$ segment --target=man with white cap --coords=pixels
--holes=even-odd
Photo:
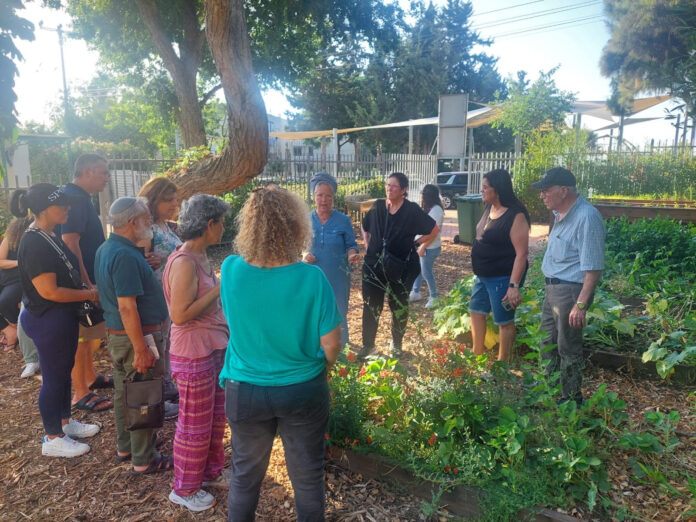
[[[158,351],[162,353],[161,323],[167,317],[168,311],[161,285],[145,258],[143,249],[137,246],[138,241],[146,241],[152,239],[151,216],[145,198],[124,197],[116,200],[110,207],[109,218],[114,231],[98,249],[95,263],[97,284],[105,318],[108,336],[108,345],[114,368],[114,408],[117,433],[117,449],[116,460],[122,462],[132,459],[133,474],[147,474],[172,470],[172,457],[158,454],[151,429],[127,431],[125,427],[123,394],[124,380],[136,380],[164,375],[163,359],[156,359],[148,347],[145,336],[152,335]]]
[[[567,168],[555,167],[546,172],[543,178],[530,186],[540,190],[540,196],[546,207],[554,213],[555,219],[549,238],[542,265],[546,285],[542,314],[542,327],[547,336],[541,346],[556,345],[553,349],[544,353],[543,357],[551,361],[546,368],[547,376],[560,371],[561,395],[559,402],[573,400],[580,406],[583,402],[581,387],[584,362],[582,340],[582,330],[586,324],[586,312],[592,302],[595,289],[604,267],[605,226],[600,213],[588,202],[578,194],[574,175]]]

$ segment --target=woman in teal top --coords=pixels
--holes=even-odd
[[[349,336],[347,324],[347,317],[350,289],[350,276],[351,270],[349,263],[354,265],[359,263],[360,259],[352,225],[349,217],[333,208],[333,201],[337,188],[337,183],[334,177],[324,172],[319,172],[313,176],[310,182],[310,188],[313,194],[316,208],[311,214],[312,227],[314,232],[311,250],[303,255],[303,260],[308,263],[317,265],[325,274],[333,290],[339,311],[344,318],[341,324],[341,346],[345,346],[349,341]]]
[[[226,395],[226,414],[231,430],[232,469],[228,499],[228,520],[253,520],[262,481],[265,474],[276,431],[280,433],[285,450],[286,462],[293,486],[298,520],[324,520],[324,444],[330,404],[325,367],[335,362],[340,349],[340,325],[341,319],[330,284],[320,269],[301,262],[301,254],[310,244],[312,231],[307,208],[299,196],[280,188],[261,188],[252,193],[239,214],[235,246],[240,255],[229,256],[222,264],[220,295],[224,314],[230,330],[230,338],[220,380]]]

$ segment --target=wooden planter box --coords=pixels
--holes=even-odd
[[[385,458],[377,455],[363,454],[357,453],[350,450],[331,446],[327,451],[327,459],[336,465],[343,468],[370,478],[393,484],[399,489],[428,502],[432,501],[432,493],[440,490],[438,484],[415,477],[411,472],[402,468]],[[464,486],[457,486],[441,495],[440,506],[457,516],[476,519],[481,516],[481,507],[478,499],[486,493],[480,489]],[[553,510],[539,507],[539,508],[521,510],[518,514],[517,520],[526,520],[540,522],[579,522],[578,519]]]
[[[657,372],[655,362],[651,361],[644,363],[640,357],[635,355],[617,352],[594,349],[585,349],[585,355],[587,359],[597,366],[629,374],[633,376],[645,378],[661,378]],[[670,377],[670,382],[681,385],[689,386],[696,385],[696,366],[680,365],[674,366],[674,372]]]
[[[675,207],[665,206],[649,206],[641,204],[613,204],[593,202],[593,204],[605,219],[625,216],[630,221],[635,221],[642,218],[646,218],[650,219],[658,217],[668,218],[683,222],[696,223],[696,208]]]

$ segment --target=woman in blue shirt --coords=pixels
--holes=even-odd
[[[308,263],[317,265],[323,271],[333,290],[339,312],[344,319],[341,323],[341,346],[344,347],[349,341],[349,334],[346,320],[347,316],[350,291],[350,277],[351,269],[349,264],[355,265],[359,263],[360,259],[352,225],[349,217],[333,208],[333,202],[337,187],[337,183],[334,177],[324,172],[319,172],[314,175],[310,181],[310,188],[313,194],[316,208],[311,214],[313,233],[313,238],[311,250],[303,255],[303,260]]]

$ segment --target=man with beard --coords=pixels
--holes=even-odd
[[[148,339],[153,341],[159,355],[163,353],[161,326],[168,314],[167,307],[161,285],[145,258],[143,249],[137,246],[138,242],[152,240],[151,215],[144,198],[122,197],[113,202],[109,211],[109,218],[114,230],[106,242],[99,247],[96,255],[95,270],[98,289],[107,327],[108,345],[114,368],[114,409],[117,432],[117,449],[116,460],[120,462],[132,460],[134,474],[147,474],[172,470],[172,457],[158,454],[154,445],[153,429],[127,431],[125,427],[123,387],[125,379],[138,380],[162,376],[164,371],[163,359],[155,357],[148,346]]]

